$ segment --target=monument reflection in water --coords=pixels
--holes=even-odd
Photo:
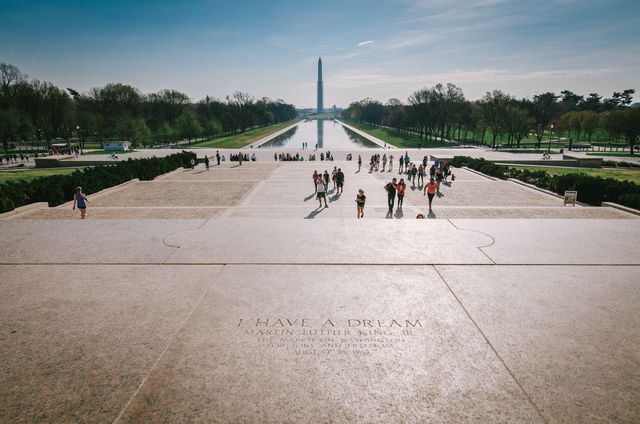
[[[286,132],[261,146],[261,148],[274,148],[301,149],[304,142],[308,145],[307,150],[313,150],[317,143],[318,149],[342,149],[367,148],[378,148],[379,146],[363,137],[344,127],[339,122],[332,120],[305,120]]]

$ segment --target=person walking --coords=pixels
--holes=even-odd
[[[393,211],[397,189],[397,179],[393,177],[392,181],[384,186],[385,191],[387,192],[388,200],[389,213],[392,213]]]
[[[402,154],[399,159],[399,173],[400,175],[403,171],[404,161],[404,157]]]
[[[337,168],[335,165],[334,167],[331,174],[331,179],[333,184],[333,188],[335,191],[337,182],[336,180]]]
[[[358,172],[360,172],[361,168],[362,160],[361,155],[358,155]]]
[[[209,166],[210,164],[208,156],[205,155],[204,160],[205,167],[206,171],[209,171]]]
[[[317,183],[319,178],[321,178],[322,177],[318,174],[317,170],[314,170],[313,176],[314,192],[317,193]]]
[[[342,194],[343,192],[343,186],[345,177],[343,171],[342,173],[341,168],[338,168],[338,169],[335,176],[335,180],[337,188],[337,194]]]
[[[243,156],[242,152],[239,152],[238,156],[238,160],[239,164],[238,166],[242,166]]]
[[[418,186],[421,187],[424,185],[424,178],[425,172],[424,167],[421,163],[420,166],[418,168]]]
[[[404,179],[401,178],[397,186],[398,207],[400,209],[402,208],[404,195],[405,195],[406,188],[406,184],[404,180]]]
[[[425,187],[423,195],[427,194],[428,198],[429,210],[431,213],[432,209],[432,201],[438,189],[438,187],[434,179],[430,177],[430,180]]]
[[[412,184],[412,189],[415,189],[416,176],[417,176],[418,171],[415,164],[414,163],[410,171]]]
[[[85,219],[87,210],[87,203],[91,203],[84,193],[82,191],[82,187],[77,187],[74,196],[73,211],[77,207],[80,211],[81,215],[81,219]]]
[[[220,163],[220,155],[219,151],[216,151],[216,158],[217,164],[219,167]]]
[[[404,160],[405,164],[405,172],[409,173],[407,172],[410,170],[409,167],[410,162],[411,162],[407,152],[405,152]]]
[[[366,200],[366,197],[364,192],[363,189],[359,189],[356,197],[357,211],[357,217],[358,219],[363,218],[364,214],[363,213]]]
[[[330,178],[329,173],[325,169],[323,176],[323,178],[325,186],[325,193],[328,189],[329,179]]]
[[[328,208],[326,196],[326,185],[321,176],[317,179],[316,188],[317,198],[319,202],[319,208],[323,207],[322,206],[322,202],[324,199],[325,208]]]
[[[382,168],[382,172],[385,172],[387,161],[387,156],[385,152],[382,157],[382,164],[383,164]]]
[[[389,168],[388,172],[392,172],[393,163],[394,157],[392,153],[389,157]]]

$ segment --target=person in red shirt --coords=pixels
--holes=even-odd
[[[424,194],[428,194],[429,210],[431,213],[432,209],[432,201],[438,189],[438,186],[434,179],[435,178],[430,178],[430,180],[425,187],[423,195]]]

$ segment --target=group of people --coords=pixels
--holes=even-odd
[[[369,171],[372,172],[376,171],[376,172],[380,170],[380,163],[382,163],[382,172],[385,172],[388,161],[389,165],[388,171],[391,172],[393,164],[393,158],[394,158],[392,154],[387,157],[386,153],[382,155],[378,154],[374,154],[371,156],[369,165],[370,165]],[[360,155],[358,158],[358,168],[360,171],[362,161]]]
[[[290,153],[274,153],[274,161],[305,161],[304,156],[297,153],[295,155]],[[325,152],[320,152],[319,157],[320,155],[320,161],[333,161],[334,158],[330,151]],[[315,161],[317,160],[315,152],[308,155],[308,161]],[[348,159],[346,160],[351,160],[348,154]]]
[[[233,161],[237,161],[241,166],[243,161],[257,161],[257,158],[254,152],[250,155],[247,153],[245,153],[240,152],[235,154],[231,153],[229,156],[229,160],[233,162]]]
[[[5,162],[6,160],[6,164],[18,164],[18,157],[21,163],[26,162],[24,161],[29,162],[29,154],[20,153],[20,155],[7,153],[4,156],[0,156],[0,165],[3,164],[3,158]]]
[[[277,161],[298,161],[303,160],[303,158],[298,152],[294,155],[293,155],[289,153],[278,153],[280,154],[274,153],[274,160]]]
[[[397,178],[393,178],[391,182],[387,183],[384,187],[387,194],[389,213],[393,212],[396,196],[397,198],[397,205],[400,210],[403,205],[403,200],[407,185],[402,177],[398,182]],[[432,200],[439,191],[440,184],[436,182],[434,178],[430,178],[429,182],[424,186],[423,195],[427,195],[428,199],[429,212],[432,212]]]
[[[324,207],[328,209],[327,196],[330,178],[334,187],[331,189],[336,191],[336,195],[339,195],[343,193],[343,189],[345,178],[344,174],[340,168],[334,167],[331,177],[326,169],[323,173],[318,173],[316,169],[313,174],[314,191],[319,202],[319,208],[321,208],[324,199]]]

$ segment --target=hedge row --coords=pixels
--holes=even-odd
[[[10,211],[17,207],[37,202],[48,202],[50,206],[56,206],[73,199],[73,195],[76,187],[81,186],[85,194],[91,194],[136,178],[143,180],[150,180],[158,176],[181,167],[187,167],[192,159],[196,159],[196,153],[182,151],[183,152],[160,158],[138,159],[130,159],[110,165],[98,166],[76,171],[69,175],[56,175],[38,178],[31,181],[18,180],[5,182],[0,184],[0,213]]]
[[[491,176],[502,179],[513,178],[562,195],[567,190],[578,190],[578,200],[591,205],[600,206],[603,201],[613,202],[640,210],[640,185],[627,181],[622,181],[611,178],[605,178],[576,173],[557,175],[552,175],[544,171],[536,171],[522,170],[502,165],[498,165],[484,159],[476,159],[465,156],[456,156],[450,162],[451,166],[458,167],[465,166]]]

